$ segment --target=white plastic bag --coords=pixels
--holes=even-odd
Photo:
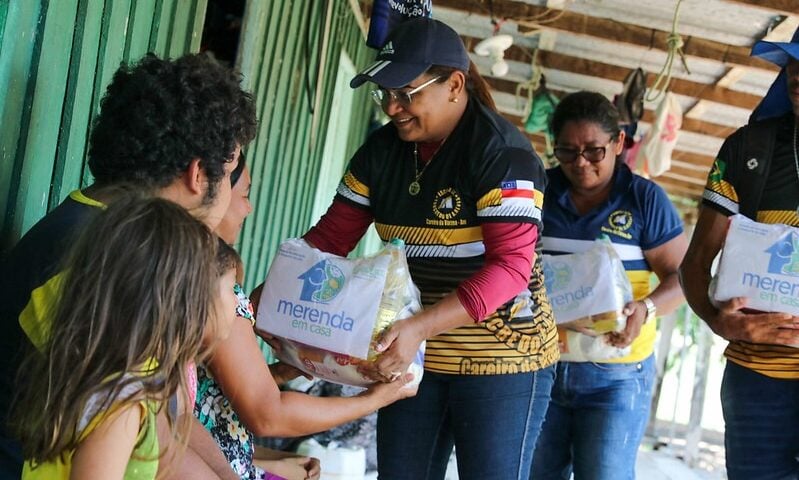
[[[632,300],[632,288],[621,260],[609,240],[605,238],[596,241],[594,246],[585,252],[563,255],[543,255],[542,260],[547,293],[558,326],[581,331],[587,334],[599,335],[625,329],[627,317],[622,314],[623,307]]]
[[[374,342],[381,332],[395,322],[411,316],[421,311],[420,294],[411,279],[402,240],[394,240],[375,255],[356,259],[342,258],[311,247],[302,239],[290,239],[282,243],[272,264],[264,284],[257,314],[257,327],[277,337],[281,347],[276,353],[279,359],[319,378],[338,383],[357,386],[364,386],[374,382],[357,371],[361,363],[374,361],[378,355],[374,348]],[[424,347],[423,341],[409,369],[415,375],[412,384],[418,384],[423,373]]]
[[[711,299],[717,302],[730,300],[735,297],[747,297],[747,308],[760,311],[789,313],[793,315],[799,315],[799,229],[782,224],[764,224],[755,222],[742,215],[735,215],[731,217],[715,281],[715,291],[711,291]]]
[[[558,331],[559,337],[560,357],[560,361],[585,362],[600,362],[623,357],[629,354],[631,350],[630,346],[619,348],[609,344],[607,335],[595,336],[586,335],[575,331],[559,327]]]

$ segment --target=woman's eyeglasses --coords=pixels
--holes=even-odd
[[[383,89],[381,88],[370,91],[373,101],[383,109],[388,107],[391,101],[397,102],[401,106],[404,108],[410,106],[413,100],[413,95],[418,93],[441,78],[441,76],[437,76],[417,87],[407,92],[391,89]]]
[[[610,143],[604,146],[587,147],[582,150],[578,150],[565,147],[554,147],[554,156],[562,163],[571,163],[576,161],[581,156],[591,163],[596,163],[600,162],[605,158],[606,150]]]

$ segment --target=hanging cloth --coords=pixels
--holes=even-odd
[[[551,120],[555,109],[559,101],[558,97],[547,89],[545,77],[541,74],[539,86],[533,95],[530,106],[530,112],[525,120],[524,127],[527,133],[543,132],[545,137],[546,145],[545,157],[550,160],[553,156],[554,143],[553,134],[551,128]]]
[[[682,123],[682,109],[674,94],[666,92],[656,110],[656,120],[647,134],[636,156],[636,162],[638,170],[655,178],[671,168],[671,156],[675,146]]]
[[[534,94],[531,103],[530,112],[525,121],[525,130],[529,133],[542,132],[551,133],[550,124],[552,116],[559,100],[556,96],[547,89],[545,79],[542,74],[539,87]]]
[[[430,18],[432,14],[432,0],[374,0],[368,33],[366,42],[367,46],[376,49],[381,49],[384,45],[388,34],[400,23],[411,18],[422,17]]]

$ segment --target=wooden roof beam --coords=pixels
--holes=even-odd
[[[667,40],[670,32],[648,28],[607,19],[598,18],[567,11],[561,11],[554,20],[541,25],[540,28],[582,35],[664,51],[668,51]],[[687,55],[745,67],[770,71],[776,71],[778,67],[761,59],[750,57],[749,47],[732,46],[719,42],[692,36],[683,36],[683,52]],[[511,21],[538,16],[551,12],[551,9],[513,0],[493,0],[493,13],[496,18],[507,18]],[[469,2],[462,0],[436,0],[436,6],[459,10],[474,14],[486,15],[489,11],[487,0],[473,0]],[[531,30],[520,25],[519,30],[522,33]]]
[[[730,3],[745,5],[763,9],[786,15],[794,15],[799,14],[799,7],[797,4],[796,0],[726,0]]]
[[[543,67],[573,73],[598,77],[620,82],[623,82],[632,69],[549,51],[538,51],[539,64]],[[673,93],[752,110],[759,102],[762,97],[721,87],[676,78],[672,78],[668,88]],[[524,48],[514,45],[505,51],[505,59],[527,63],[531,61],[530,53]],[[467,48],[473,51],[473,45],[482,40],[472,37],[464,37]],[[652,88],[657,76],[647,74],[647,86]]]
[[[703,187],[698,187],[678,181],[673,180],[665,176],[660,176],[653,180],[666,190],[670,194],[687,197],[698,201],[702,196],[704,189]]]
[[[690,131],[694,133],[707,135],[721,138],[725,138],[734,132],[735,128],[695,119],[684,117],[682,129],[686,131]],[[491,88],[497,91],[515,95],[516,91],[516,83],[508,80],[496,78],[484,77]],[[655,118],[652,110],[646,109],[642,121],[650,123],[654,123]],[[567,93],[550,88],[549,90],[561,98]]]
[[[680,174],[693,177],[697,185],[705,185],[707,175],[714,160],[713,157],[677,150],[672,153],[672,160],[677,160]],[[502,115],[523,131],[534,143],[545,145],[545,139],[543,133],[526,133],[523,128],[524,123],[522,118],[511,114],[503,113]]]
[[[696,179],[683,180],[684,171],[677,167],[673,167],[668,173],[652,179],[667,191],[668,194],[687,198],[698,201],[701,197],[704,189],[704,181],[700,182]],[[525,132],[519,127],[522,131],[530,140],[536,152],[543,152],[545,148],[545,142],[543,138],[540,134],[532,134]]]

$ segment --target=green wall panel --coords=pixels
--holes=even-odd
[[[0,250],[6,250],[31,226],[73,190],[92,182],[85,161],[89,129],[106,87],[120,63],[134,61],[149,51],[172,58],[199,48],[207,0],[44,0],[18,1],[0,0],[0,92],[0,122],[5,126],[0,131]],[[309,227],[325,148],[332,103],[341,55],[345,54],[359,68],[363,68],[375,54],[367,48],[349,2],[342,0],[247,0],[237,65],[242,74],[244,87],[253,93],[259,117],[258,135],[246,151],[253,178],[251,198],[256,210],[245,224],[239,246],[248,269],[247,284],[251,287],[261,282],[279,243],[288,237],[301,235]],[[349,130],[336,133],[345,137],[349,157],[365,138],[370,108],[366,89],[355,90]]]
[[[6,250],[45,213],[59,203],[70,191],[91,181],[85,162],[88,133],[92,119],[98,110],[102,94],[121,62],[135,61],[149,51],[165,56],[175,57],[199,48],[207,0],[0,0],[0,91],[5,93],[0,99],[0,203],[2,226],[0,233],[0,250]]]
[[[255,211],[246,222],[239,243],[239,250],[247,268],[246,283],[250,289],[262,281],[279,244],[284,239],[301,235],[309,227],[321,166],[327,129],[336,127],[328,124],[340,57],[343,51],[360,69],[373,59],[375,52],[365,46],[363,33],[359,28],[349,2],[344,0],[296,0],[274,1],[248,0],[246,9],[238,61],[245,87],[253,92],[259,115],[258,135],[246,152],[253,180],[250,197]],[[355,91],[355,99],[349,131],[339,132],[347,138],[349,156],[365,138],[370,109],[365,88]]]

